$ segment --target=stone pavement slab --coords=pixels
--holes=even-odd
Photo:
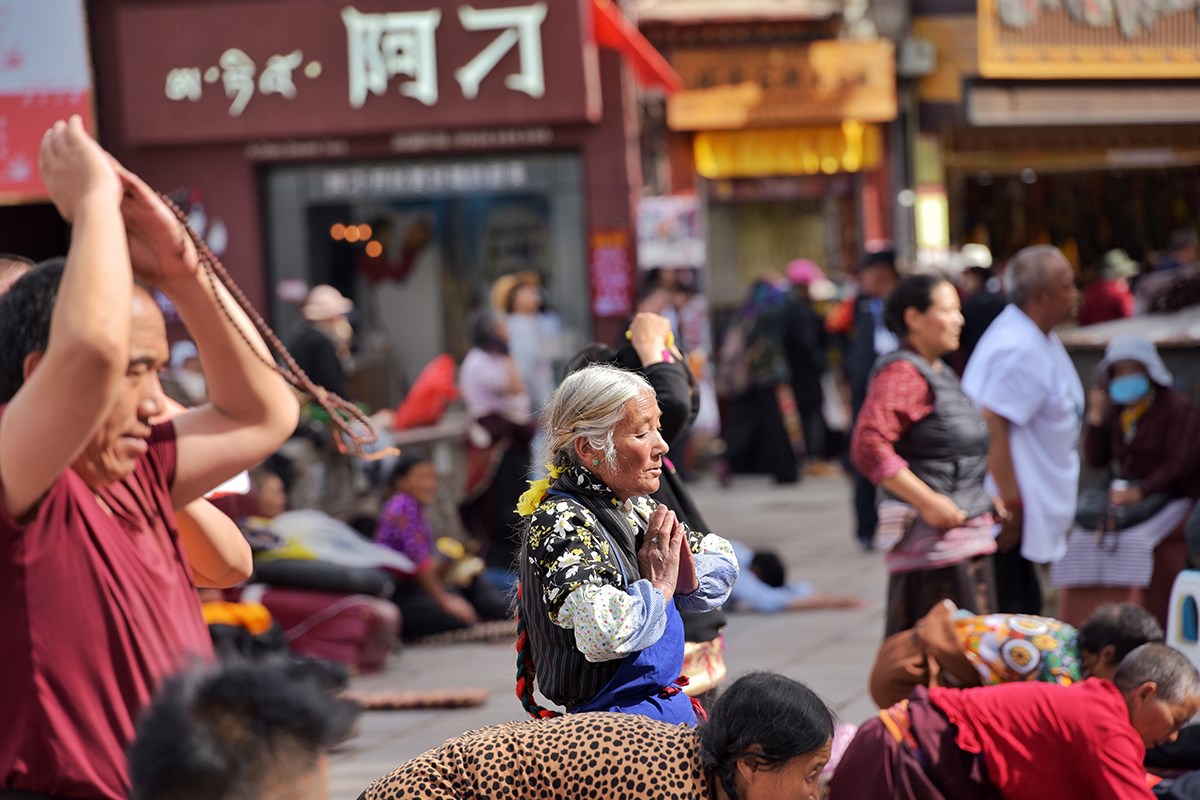
[[[850,483],[841,475],[808,478],[797,486],[775,486],[766,478],[737,478],[729,490],[705,480],[692,486],[696,501],[713,531],[757,547],[775,548],[789,567],[788,580],[811,580],[818,590],[861,596],[867,603],[863,609],[796,612],[770,616],[734,612],[725,631],[730,678],[758,669],[774,670],[807,683],[825,699],[843,721],[857,724],[875,712],[866,688],[867,674],[883,632],[883,604],[886,576],[879,555],[861,553],[852,534]],[[359,735],[334,754],[331,765],[331,798],[353,800],[373,780],[400,763],[464,731],[525,717],[513,693],[516,664],[511,642],[412,646],[390,659],[386,672],[354,679],[354,689],[421,689],[447,687],[484,687],[490,692],[488,702],[477,708],[366,712],[361,719]]]

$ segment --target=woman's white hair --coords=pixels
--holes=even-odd
[[[627,416],[625,406],[630,400],[647,393],[654,397],[653,387],[639,374],[613,366],[595,364],[570,374],[556,390],[544,412],[543,423],[545,431],[544,461],[552,466],[563,468],[579,465],[574,443],[581,437],[603,456],[610,470],[616,467],[614,436],[615,427]]]

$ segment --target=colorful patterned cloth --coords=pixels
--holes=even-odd
[[[961,613],[953,622],[965,654],[979,674],[984,685],[1026,681],[1036,681],[1069,685],[1082,680],[1076,629],[1058,620],[1038,616],[1001,614],[974,616]]]

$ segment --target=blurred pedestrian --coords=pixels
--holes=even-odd
[[[886,325],[884,310],[886,300],[900,279],[893,249],[883,249],[865,253],[858,266],[859,292],[852,302],[853,311],[851,337],[844,355],[844,367],[850,390],[852,430],[866,397],[871,373],[877,358],[896,350],[899,342]],[[876,492],[874,484],[850,464],[854,482],[855,535],[862,550],[871,550],[876,524]]]
[[[361,468],[356,459],[340,451],[335,444],[333,429],[324,411],[317,403],[310,401],[302,407],[301,436],[293,439],[287,446],[287,454],[292,460],[292,480],[289,493],[292,507],[298,509],[316,509],[342,520],[351,519],[357,512]],[[299,311],[305,323],[289,340],[288,349],[299,367],[320,387],[343,398],[352,399],[347,376],[353,370],[351,352],[353,329],[347,316],[355,309],[355,304],[334,287],[323,284],[311,288]]]
[[[468,458],[465,493],[460,508],[463,524],[471,536],[486,544],[485,560],[492,582],[506,592],[515,588],[515,567],[518,544],[516,529],[521,517],[514,511],[531,463],[531,444],[537,426],[532,414],[532,406],[517,364],[509,353],[507,331],[503,317],[492,309],[481,309],[472,317],[469,329],[472,345],[459,369],[459,386],[469,419],[467,436]]]
[[[899,350],[879,358],[855,426],[850,457],[861,474],[882,489],[874,545],[885,553],[889,576],[885,625],[887,636],[909,629],[944,598],[984,614],[996,611],[996,593],[991,554],[995,553],[993,506],[984,486],[988,466],[989,438],[986,424],[964,394],[957,378],[943,358],[957,348],[963,322],[956,288],[941,275],[919,274],[901,279],[888,298],[885,314],[890,328],[902,342]]]
[[[988,489],[996,500],[1001,522],[995,559],[998,612],[1042,614],[1042,593],[1035,564],[1050,564],[1066,553],[1066,536],[1074,518],[1079,472],[1078,440],[1084,409],[1084,391],[1077,372],[1054,328],[1073,317],[1079,298],[1071,265],[1056,247],[1036,246],[1019,251],[1009,264],[1005,279],[1012,302],[983,335],[964,373],[962,388],[982,413],[991,434]]]
[[[779,484],[796,483],[800,477],[797,462],[803,451],[803,428],[792,387],[785,342],[788,324],[789,285],[779,274],[767,274],[756,280],[751,286],[738,318],[727,331],[717,375],[729,399],[728,412],[723,422],[723,433],[726,444],[724,462],[733,473],[768,473]]]
[[[803,427],[806,458],[823,458],[825,453],[825,426],[823,415],[824,396],[822,382],[828,361],[827,353],[828,343],[823,322],[814,309],[809,294],[809,288],[813,283],[824,279],[824,274],[816,263],[806,259],[796,259],[787,266],[787,276],[793,288],[788,304],[785,328],[784,346],[797,408]]]
[[[1135,305],[1135,299],[1128,282],[1139,274],[1140,267],[1124,250],[1114,249],[1104,253],[1101,277],[1086,288],[1078,322],[1085,326],[1133,316]]]

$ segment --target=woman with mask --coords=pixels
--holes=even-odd
[[[1195,442],[1200,432],[1196,411],[1188,398],[1172,388],[1173,378],[1151,342],[1135,334],[1116,337],[1109,344],[1090,393],[1083,434],[1083,455],[1090,468],[1104,470],[1101,503],[1091,502],[1085,487],[1077,514],[1077,524],[1069,536],[1067,554],[1050,568],[1052,583],[1060,589],[1059,618],[1076,625],[1101,603],[1127,591],[1120,599],[1138,601],[1152,578],[1154,548],[1183,522],[1200,491]]]

